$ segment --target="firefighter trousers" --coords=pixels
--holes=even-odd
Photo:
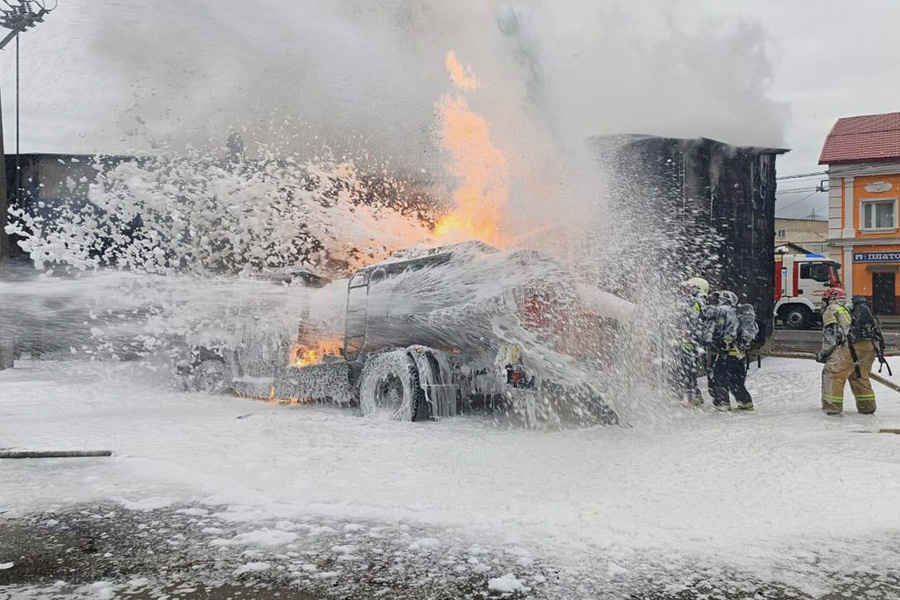
[[[692,404],[703,404],[703,399],[698,383],[698,379],[700,375],[700,369],[699,360],[696,352],[692,346],[679,348],[674,367],[673,380],[673,384],[678,394],[679,400],[686,400]]]
[[[715,406],[730,406],[729,393],[733,394],[738,404],[746,406],[752,404],[752,398],[745,385],[747,370],[745,360],[740,357],[724,355],[720,355],[713,365],[709,380],[709,391]]]
[[[822,408],[828,412],[839,413],[843,411],[843,393],[845,385],[848,381],[855,399],[858,412],[864,414],[874,413],[876,409],[875,394],[869,377],[876,355],[873,343],[868,340],[862,340],[854,346],[859,360],[860,376],[856,375],[853,361],[849,349],[845,346],[836,348],[829,357],[823,368],[822,377]]]

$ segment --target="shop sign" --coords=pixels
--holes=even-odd
[[[853,252],[853,263],[878,262],[900,262],[900,252]]]

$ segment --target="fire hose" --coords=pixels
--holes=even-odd
[[[797,352],[769,352],[767,356],[784,358],[807,359],[815,359],[816,354]],[[880,375],[875,373],[870,373],[869,377],[873,380],[897,392],[900,392],[900,385],[899,385]]]

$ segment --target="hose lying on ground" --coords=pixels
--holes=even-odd
[[[112,455],[112,451],[108,450],[54,451],[0,451],[0,459],[15,459],[38,458],[63,458],[86,457],[108,457]]]
[[[772,352],[764,355],[770,357],[804,359],[815,359],[815,355],[811,353],[791,352]],[[895,391],[900,392],[900,385],[899,385],[880,375],[874,373],[870,373],[869,377],[873,380]]]

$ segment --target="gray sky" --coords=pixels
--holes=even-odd
[[[440,162],[432,134],[435,100],[449,89],[443,67],[443,53],[453,48],[484,84],[471,103],[491,121],[499,145],[525,173],[548,158],[533,151],[546,140],[564,141],[591,134],[630,132],[712,137],[736,144],[782,145],[793,150],[779,161],[779,175],[820,171],[817,160],[825,136],[837,117],[900,110],[900,48],[897,43],[900,3],[893,0],[844,0],[724,2],[720,0],[497,1],[487,0],[212,0],[135,2],[130,0],[59,1],[59,9],[21,39],[21,146],[23,152],[148,152],[159,142],[175,147],[186,142],[224,139],[230,126],[268,131],[259,138],[321,135],[331,143],[354,136],[365,149],[434,169]],[[814,209],[825,215],[826,194],[790,193],[790,189],[813,188],[819,178],[782,182],[777,214],[802,217]],[[14,151],[14,43],[0,53],[6,151]]]
[[[892,0],[818,1],[767,0],[727,4],[740,4],[745,12],[761,21],[770,38],[770,50],[775,68],[772,96],[790,105],[790,117],[785,132],[785,144],[793,150],[779,161],[779,174],[784,175],[822,171],[817,163],[823,142],[838,117],[900,111],[900,48],[897,24],[900,20],[900,3]],[[808,192],[781,194],[776,209],[778,216],[805,217],[814,209],[823,217],[827,215],[827,194],[819,193],[806,199]],[[820,181],[820,176],[806,179],[780,182],[780,190],[812,188]]]

